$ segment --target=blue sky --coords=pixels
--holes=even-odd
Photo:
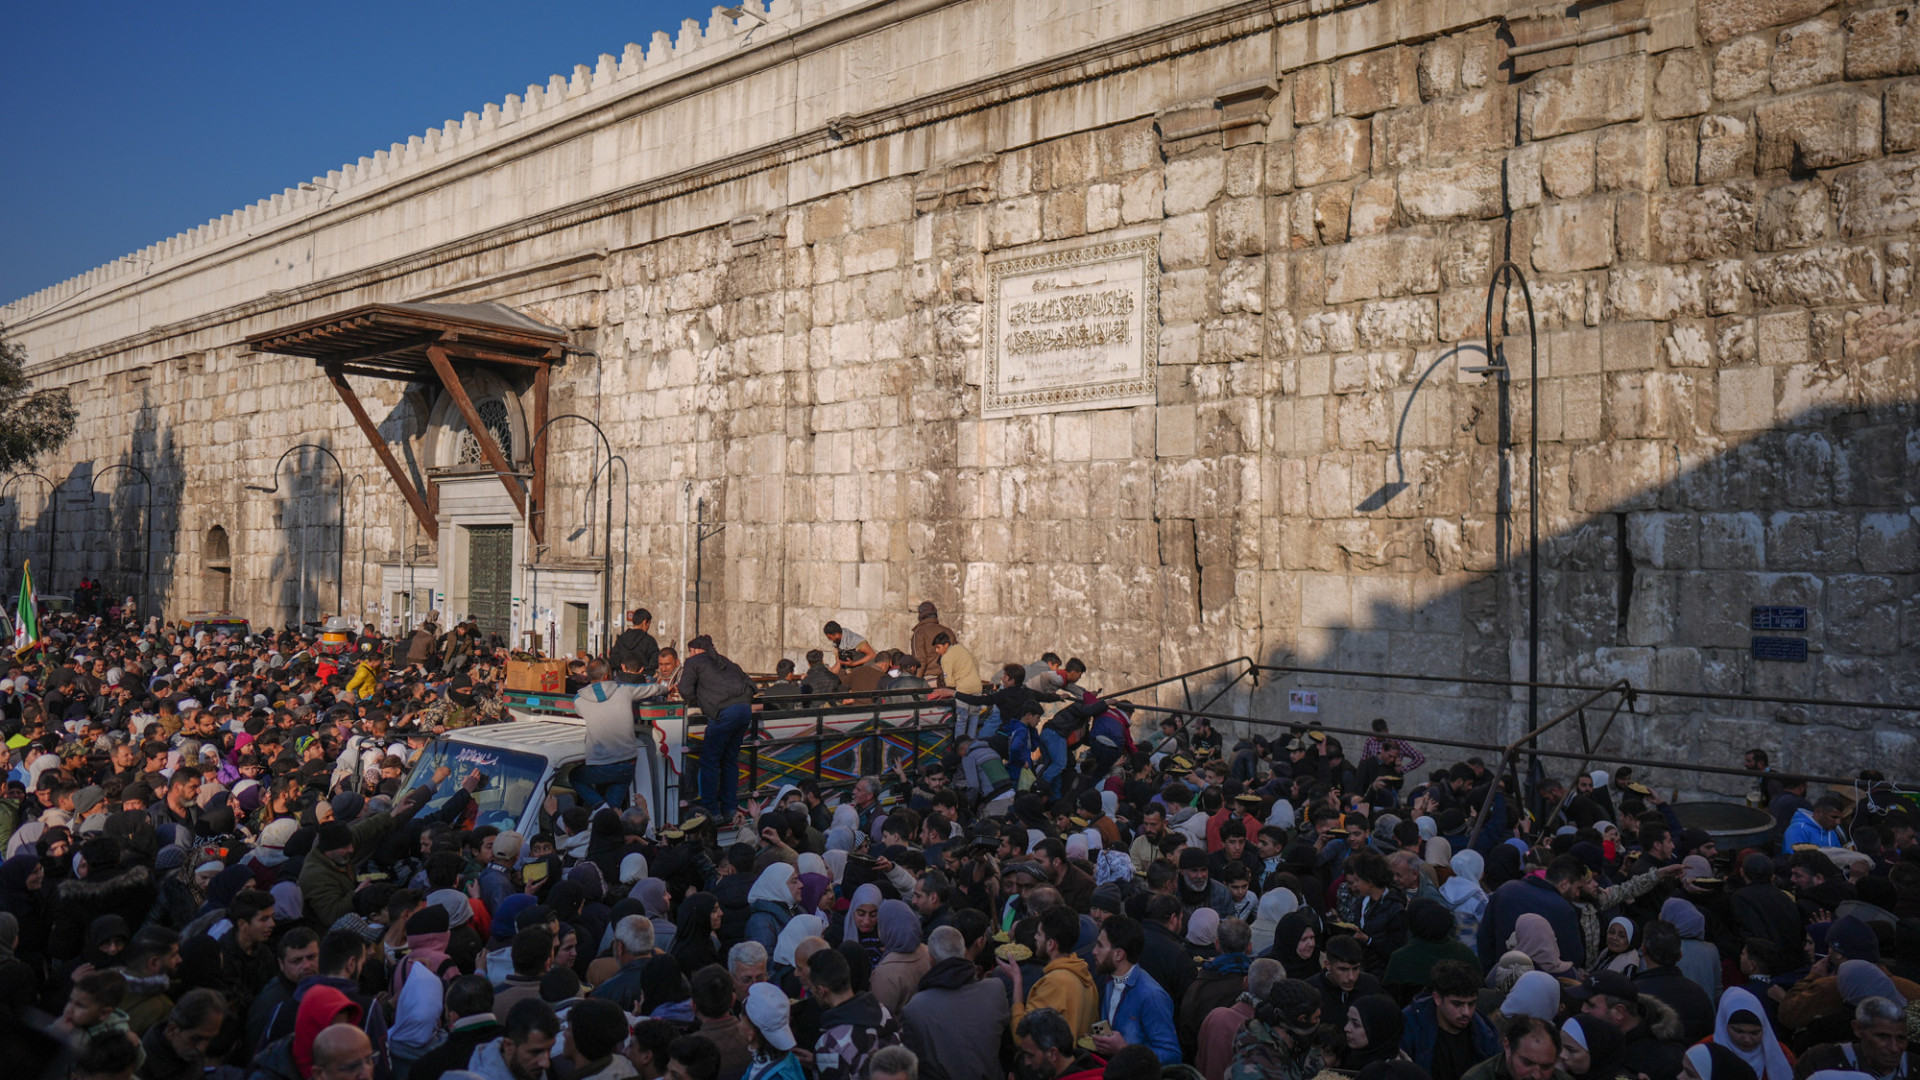
[[[0,305],[314,177],[548,78],[663,30],[676,35],[682,18],[709,19],[712,0],[565,0],[559,3],[405,0],[267,4],[189,1],[183,5],[127,2],[13,4],[0,40],[0,84],[7,100],[6,163],[0,180]]]

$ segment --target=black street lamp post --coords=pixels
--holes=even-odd
[[[143,517],[145,518],[141,552],[141,572],[142,586],[140,611],[143,615],[151,613],[150,566],[153,486],[149,475],[138,466],[128,463],[115,463],[89,476],[89,503],[97,496],[97,483],[100,478],[117,469],[125,469],[138,475],[145,486],[146,497],[143,501]]]
[[[605,514],[603,551],[601,652],[605,653],[611,646],[613,622],[610,606],[611,594],[611,542],[612,486],[610,482],[605,487]],[[609,461],[614,457],[609,440],[600,425],[580,414],[570,413],[551,417],[536,431],[531,442],[537,446],[549,427],[562,420],[578,420],[590,426],[600,438]],[[539,510],[543,515],[546,509],[543,505]]]
[[[301,450],[317,450],[333,463],[340,478],[338,524],[336,551],[336,613],[343,613],[345,508],[347,475],[337,456],[326,447],[311,443],[303,443],[287,448],[276,463],[273,473],[275,483],[271,486],[247,485],[248,490],[271,494],[278,492],[280,469],[289,455]],[[300,622],[305,623],[305,589],[303,580],[300,598]],[[303,543],[301,553],[301,563],[304,578],[305,548]]]

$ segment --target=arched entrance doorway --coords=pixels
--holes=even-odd
[[[210,611],[225,612],[230,610],[232,598],[232,582],[230,540],[225,529],[217,525],[208,530],[203,547],[202,571],[205,607]]]

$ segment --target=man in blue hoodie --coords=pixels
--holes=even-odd
[[[1844,804],[1837,796],[1828,794],[1815,801],[1811,808],[1797,808],[1784,833],[1781,854],[1790,854],[1796,844],[1811,844],[1821,847],[1843,847],[1847,841],[1838,828],[1845,811]]]
[[[1101,993],[1099,1016],[1108,1030],[1097,1030],[1093,1037],[1095,1053],[1109,1059],[1123,1047],[1136,1044],[1149,1047],[1164,1066],[1183,1063],[1175,1022],[1172,997],[1133,959],[1144,951],[1144,931],[1139,923],[1123,915],[1112,915],[1103,923],[1093,949],[1097,970],[1105,980]]]
[[[1429,979],[1431,992],[1418,997],[1402,1011],[1405,1018],[1401,1043],[1403,1051],[1434,1080],[1457,1080],[1475,1065],[1499,1053],[1499,1038],[1491,1023],[1476,1011],[1477,996],[1481,985],[1480,973],[1464,961],[1441,961],[1433,965]]]

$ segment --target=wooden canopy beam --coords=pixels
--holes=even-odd
[[[542,364],[534,372],[534,428],[539,434],[532,448],[533,473],[531,499],[532,512],[528,516],[530,531],[537,550],[544,542],[544,529],[547,507],[546,483],[547,479],[547,434],[544,429],[549,419],[549,403],[550,381],[549,366]]]
[[[390,448],[373,423],[339,367],[330,364],[325,370],[328,378],[367,438],[429,538],[437,543],[437,521],[417,490],[405,474]]]
[[[497,474],[523,520],[527,517],[526,496],[494,438],[484,425],[452,366],[444,348],[438,344],[427,345],[427,354],[443,386],[458,408],[480,448],[488,464]]]

